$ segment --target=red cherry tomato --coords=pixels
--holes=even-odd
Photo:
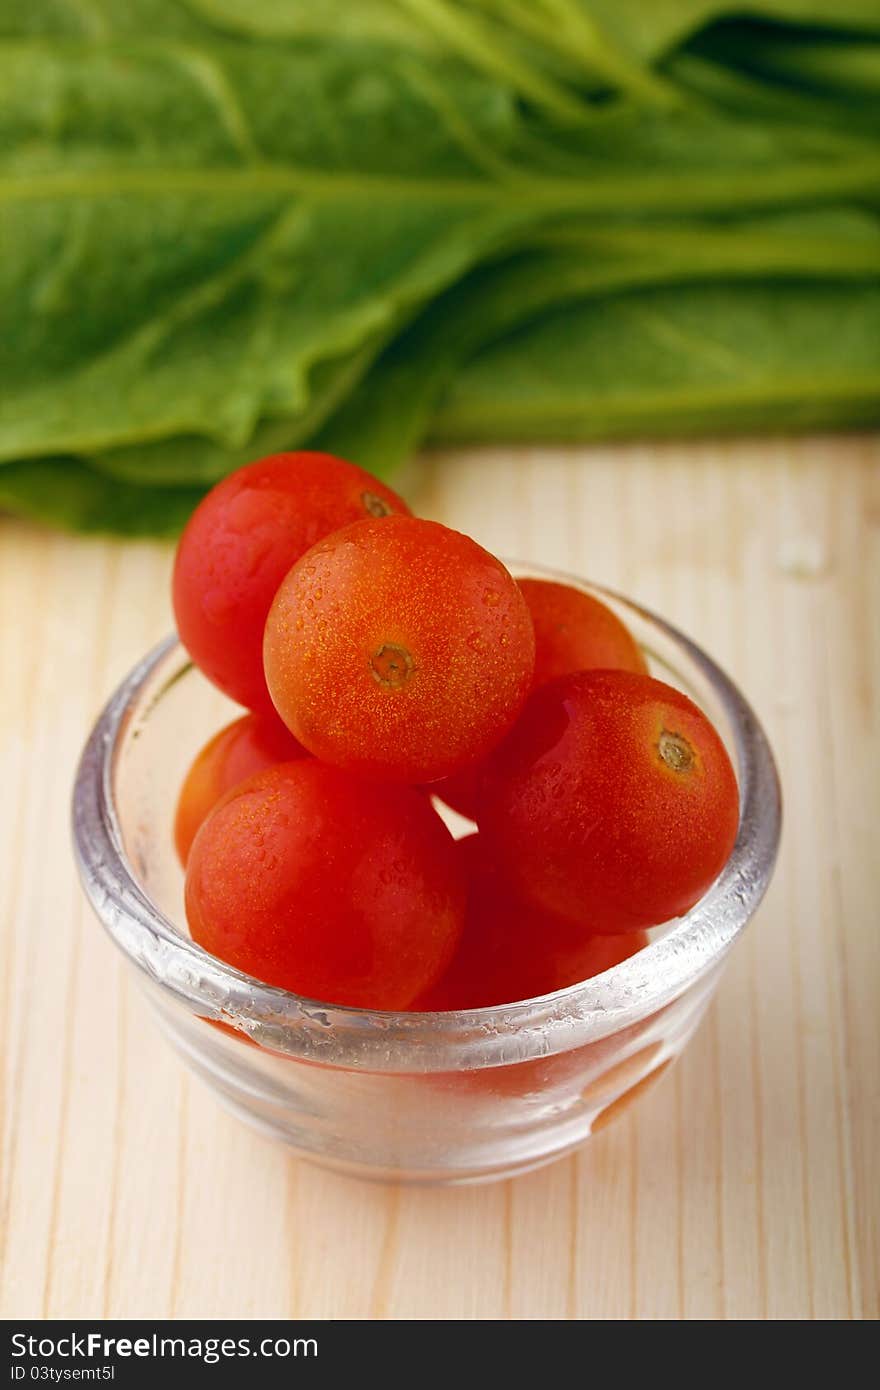
[[[513,724],[528,691],[533,671],[534,637],[528,611],[518,587],[503,565],[469,538],[433,522],[398,516],[381,521],[361,521],[324,539],[303,556],[281,584],[266,625],[264,654],[267,683],[279,714],[306,748],[327,762],[371,776],[414,783],[435,781],[483,758]]]
[[[499,865],[519,895],[541,909],[589,926],[592,931],[612,934],[656,925],[687,911],[705,892],[725,864],[736,838],[739,806],[736,778],[722,741],[704,714],[682,693],[647,676],[621,671],[592,671],[561,677],[534,691],[514,731],[492,757],[481,783],[478,822]]]
[[[611,668],[647,673],[645,661],[631,633],[609,608],[591,596],[570,586],[551,581],[520,579],[519,584],[533,621],[536,643],[533,689],[560,675],[588,669]],[[435,785],[430,790],[453,809],[472,820],[477,820],[481,767],[473,767]]]
[[[392,491],[357,466],[326,454],[301,452],[272,455],[238,470],[215,486],[194,511],[178,545],[173,578],[173,602],[180,639],[197,665],[226,694],[255,711],[272,713],[262,666],[263,627],[276,590],[293,563],[318,539],[359,518],[409,512],[407,505]]]
[[[308,758],[269,769],[233,789],[210,814],[192,843],[186,877],[186,911],[193,938],[209,952],[261,980],[318,1000],[342,1005],[391,1010],[404,1009],[442,974],[451,959],[464,921],[465,885],[451,836],[422,793],[407,787],[379,787]]]
[[[534,623],[536,640],[535,687],[556,677],[577,671],[602,668],[627,670],[645,674],[647,669],[642,653],[626,626],[606,605],[587,593],[562,583],[533,579],[520,579],[519,584]]]
[[[615,936],[591,936],[581,928],[518,902],[492,861],[486,857],[481,835],[475,834],[456,842],[467,873],[468,901],[464,932],[449,968],[433,988],[417,1001],[417,1009],[440,1011],[477,1008],[516,1002],[557,991],[596,976],[634,954],[649,941],[644,931]]]
[[[223,728],[202,748],[188,771],[179,795],[174,828],[175,844],[181,863],[185,866],[193,839],[207,815],[224,794],[239,783],[271,766],[308,756],[275,714],[262,716],[248,714]]]

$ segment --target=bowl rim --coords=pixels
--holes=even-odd
[[[605,973],[553,993],[514,1003],[452,1012],[420,1013],[356,1009],[313,1000],[258,981],[211,955],[176,928],[143,889],[126,853],[114,795],[114,773],[124,740],[134,720],[144,721],[160,697],[193,666],[174,633],[155,646],[122,681],[101,712],[84,747],[75,778],[72,803],[74,852],[84,890],[102,924],[129,959],[157,985],[200,1017],[225,1023],[269,1049],[307,1060],[355,1069],[395,1071],[450,1071],[518,1062],[583,1046],[651,1016],[716,969],[760,903],[773,872],[781,830],[781,791],[773,753],[756,715],[734,682],[695,642],[650,609],[606,587],[536,563],[505,560],[512,573],[567,583],[596,596],[653,628],[697,669],[729,723],[740,791],[740,822],[733,850],[721,874],[702,899],[659,938]],[[166,667],[168,678],[151,690]]]

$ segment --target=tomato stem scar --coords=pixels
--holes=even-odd
[[[361,500],[366,511],[369,515],[379,518],[390,515],[392,511],[391,507],[381,498],[374,493],[365,490],[361,495]]]
[[[658,749],[661,757],[670,769],[676,772],[689,772],[693,766],[695,761],[694,752],[689,742],[680,734],[663,729],[658,742]]]
[[[412,657],[408,650],[396,644],[384,644],[374,652],[370,660],[370,667],[373,677],[379,685],[388,690],[400,690],[404,688],[415,668]]]

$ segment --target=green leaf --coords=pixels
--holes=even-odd
[[[377,67],[377,50],[362,46],[293,44],[278,51],[253,43],[156,41],[93,44],[29,42],[0,45],[0,84],[6,97],[0,127],[0,354],[0,458],[101,451],[183,435],[200,435],[232,451],[246,446],[262,417],[316,418],[314,373],[329,361],[349,367],[352,355],[395,334],[425,303],[480,262],[527,238],[535,228],[577,216],[677,216],[697,211],[740,213],[751,208],[825,201],[880,184],[880,153],[818,131],[766,128],[706,115],[646,115],[625,107],[596,125],[563,132],[517,106],[512,93],[452,61],[420,65],[411,54]]]
[[[0,512],[4,508],[39,522],[75,531],[129,536],[174,537],[179,533],[204,490],[189,488],[140,487],[111,479],[90,469],[80,461],[72,458],[47,458],[7,463],[0,470]]]
[[[310,379],[312,407],[296,417],[283,416],[263,418],[245,444],[232,447],[196,435],[180,434],[164,439],[126,446],[88,455],[89,465],[111,476],[146,485],[150,483],[179,485],[188,484],[210,485],[234,469],[262,456],[303,445],[309,441],[333,408],[360,379],[367,366],[375,357],[378,346],[369,340],[362,349],[339,361],[319,365]]]
[[[817,36],[815,31],[766,30],[749,23],[727,24],[698,38],[691,49],[756,77],[784,92],[798,91],[804,101],[819,95],[834,102],[843,98],[847,108],[862,102],[875,103],[880,92],[880,36],[828,35]],[[878,118],[875,104],[872,113]]]
[[[563,440],[688,433],[717,430],[796,429],[874,424],[880,420],[880,287],[876,283],[824,284],[812,282],[719,284],[645,290],[556,310],[476,356],[441,401],[430,432],[436,441]]]
[[[76,526],[171,532],[201,488],[259,453],[318,441],[387,471],[418,443],[439,409],[435,432],[487,437],[558,430],[565,438],[636,430],[863,421],[873,380],[880,154],[877,59],[880,12],[875,0],[749,0],[429,0],[248,0],[0,0],[0,483],[5,504]]]
[[[880,219],[859,212],[812,214],[750,222],[730,228],[693,225],[607,229],[572,227],[544,235],[543,246],[474,276],[446,294],[392,344],[319,432],[317,446],[355,459],[368,469],[385,474],[402,462],[424,437],[438,401],[463,364],[480,348],[536,318],[550,308],[637,287],[754,278],[756,274],[773,274],[784,280],[816,279],[820,294],[830,278],[880,280]]]
[[[378,42],[420,52],[434,53],[445,50],[446,46],[391,0],[358,0],[328,5],[309,0],[250,0],[246,6],[238,0],[188,0],[188,10],[207,25],[225,33],[241,37],[283,39],[317,38],[326,40]]]
[[[82,50],[28,45],[0,48],[0,84],[10,96],[3,113],[3,148],[9,151],[0,180],[0,339],[0,363],[6,388],[0,406],[0,457],[89,451],[192,432],[234,448],[247,442],[262,415],[297,415],[314,409],[310,378],[318,365],[359,352],[366,342],[390,335],[407,315],[534,216],[515,198],[488,199],[482,178],[464,175],[472,163],[438,125],[435,108],[404,73],[366,71],[360,58],[335,50],[317,69],[304,54],[279,56],[253,49],[190,53],[173,45],[148,43],[137,49],[107,45]],[[463,75],[459,108],[484,124],[483,139],[503,147],[511,120],[509,102]],[[291,91],[310,116],[291,127],[288,111]],[[436,182],[422,177],[422,164],[432,165]]]
[[[553,305],[635,286],[771,273],[784,277],[880,277],[880,219],[853,211],[801,214],[739,223],[731,228],[684,224],[667,227],[598,228],[574,225],[537,235],[535,247],[475,273],[443,295],[385,350],[361,381],[338,383],[341,403],[329,419],[303,430],[300,422],[284,419],[264,422],[248,445],[234,452],[191,436],[92,456],[92,465],[113,475],[139,482],[210,483],[254,456],[306,444],[353,458],[374,471],[388,474],[411,453],[425,433],[433,406],[461,364],[480,347]]]
[[[838,0],[831,6],[827,0],[742,0],[652,0],[647,4],[642,0],[575,0],[596,19],[609,34],[632,51],[650,59],[656,59],[684,42],[698,31],[719,21],[745,13],[768,21],[830,29],[847,29],[880,32],[880,12],[875,0]]]

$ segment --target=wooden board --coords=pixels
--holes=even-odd
[[[414,506],[508,555],[564,566],[627,591],[687,629],[735,674],[765,720],[781,764],[787,815],[780,869],[764,907],[732,960],[711,1013],[682,1061],[642,1103],[575,1157],[511,1183],[471,1189],[417,1190],[359,1185],[296,1161],[229,1118],[161,1042],[131,980],[82,900],[69,854],[68,799],[78,749],[104,697],[143,651],[170,628],[167,547],[66,538],[0,520],[0,1026],[3,1036],[0,1314],[7,1317],[315,1316],[325,1318],[873,1318],[878,1315],[880,974],[880,756],[877,703],[880,686],[880,441],[818,438],[810,440],[438,454],[421,461],[406,480]]]

